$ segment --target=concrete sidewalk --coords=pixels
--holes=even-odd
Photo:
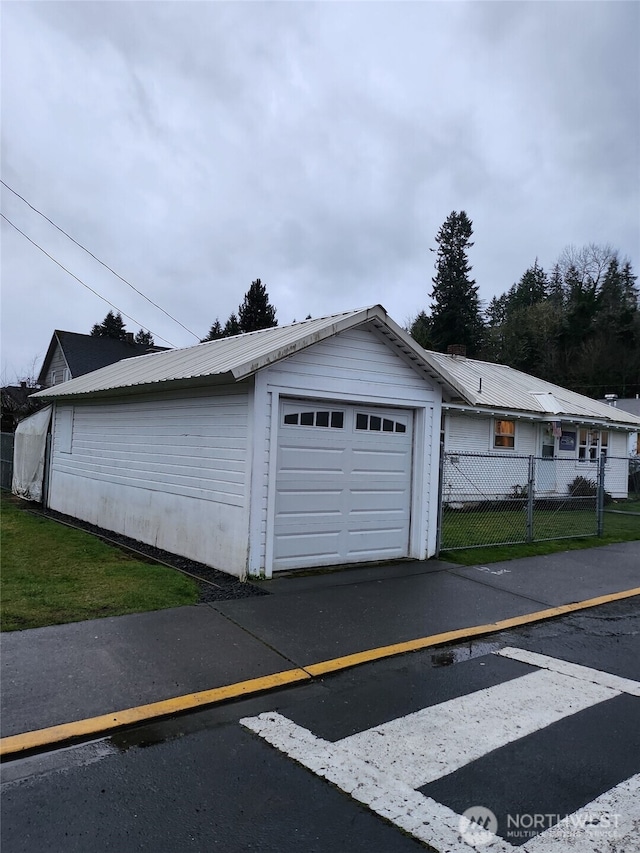
[[[437,561],[402,563],[299,577],[280,578],[263,583],[270,595],[2,634],[2,737],[10,736],[93,717],[289,671],[295,682],[323,671],[321,662],[457,630],[459,638],[476,634],[479,625],[491,631],[493,623],[607,595],[640,588],[640,541],[467,568]]]

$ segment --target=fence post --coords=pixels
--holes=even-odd
[[[527,511],[526,534],[526,542],[532,542],[534,533],[534,510],[535,488],[535,459],[533,455],[529,455],[529,467],[527,493]]]
[[[603,452],[599,457],[598,472],[596,502],[597,536],[602,538],[604,531],[604,505],[605,483],[605,472],[606,456]]]
[[[444,442],[440,442],[439,467],[439,482],[438,495],[437,518],[436,545],[436,551],[435,556],[438,557],[440,553],[442,543],[443,505],[444,477]]]

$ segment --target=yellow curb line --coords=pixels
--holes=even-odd
[[[639,587],[555,607],[483,625],[459,629],[373,649],[216,688],[188,694],[103,715],[7,737],[0,739],[0,758],[82,738],[94,737],[120,728],[197,708],[202,708],[242,697],[247,697],[301,682],[366,663],[463,639],[496,633],[511,628],[546,620],[581,610],[639,595]]]
[[[273,674],[203,691],[188,694],[99,716],[7,737],[0,739],[0,758],[80,738],[95,736],[127,726],[191,709],[204,707],[245,696],[249,696],[299,682],[310,680],[310,675],[302,669],[293,669]]]

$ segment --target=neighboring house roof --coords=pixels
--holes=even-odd
[[[127,340],[126,341],[105,337],[99,337],[67,331],[55,330],[48,348],[38,379],[38,384],[46,384],[46,377],[54,354],[58,345],[64,356],[72,378],[78,377],[117,362],[121,360],[150,353],[150,347]],[[153,347],[151,351],[161,351],[163,348]]]
[[[461,403],[475,408],[505,411],[513,410],[546,419],[565,420],[573,418],[586,422],[595,421],[634,426],[640,425],[640,417],[627,413],[603,403],[504,365],[469,359],[463,356],[450,355],[428,351],[427,357],[432,366],[440,372],[444,379],[458,391]]]
[[[608,400],[600,401],[613,408],[636,415],[640,417],[640,400],[639,396],[634,398],[617,398],[611,401]]]
[[[6,386],[0,389],[1,404],[0,402],[2,427],[3,431],[12,431],[18,422],[43,406],[45,401],[39,400],[34,400],[32,396],[36,389],[28,386],[25,381],[19,386]]]
[[[185,348],[134,358],[40,392],[39,396],[49,398],[78,396],[153,389],[159,386],[166,387],[170,384],[187,382],[192,385],[239,381],[248,377],[265,367],[343,331],[372,322],[388,340],[435,382],[442,384],[442,380],[426,361],[424,350],[388,316],[381,305],[370,307],[220,339]]]

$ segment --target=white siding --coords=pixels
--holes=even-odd
[[[249,460],[247,436],[248,388],[244,385],[209,391],[203,390],[177,395],[161,395],[115,402],[75,403],[71,454],[62,452],[54,430],[49,502],[54,509],[242,576],[246,569],[248,510],[246,487]],[[71,407],[58,404],[58,416]]]
[[[269,368],[269,380],[270,384],[288,386],[292,393],[297,389],[313,389],[317,392],[325,392],[331,395],[343,390],[350,394],[357,388],[359,394],[371,400],[387,401],[410,394],[422,397],[434,388],[426,378],[420,375],[412,368],[399,351],[395,352],[374,329],[359,328],[351,330],[324,341]]]
[[[49,368],[45,378],[45,385],[48,387],[58,384],[71,378],[68,369],[67,362],[58,343],[53,354]]]
[[[494,420],[491,416],[471,416],[464,414],[448,413],[446,418],[445,437],[445,446],[447,451],[452,451],[480,453],[498,453],[506,457],[514,455],[535,455],[539,453],[539,449],[537,445],[537,427],[531,422],[516,420],[515,445],[514,450],[506,449],[501,450],[493,448]]]
[[[526,486],[528,475],[528,461],[518,457],[541,456],[540,425],[516,419],[515,449],[511,450],[493,449],[493,419],[488,416],[481,417],[450,413],[446,416],[445,437],[445,450],[449,453],[473,453],[486,455],[466,458],[462,455],[451,465],[446,466],[443,493],[444,501],[469,502],[506,497],[513,493],[513,488]],[[563,496],[568,494],[569,486],[578,476],[591,480],[597,480],[597,464],[578,461],[577,450],[560,451],[557,439],[555,459],[536,460],[538,492]],[[605,472],[605,490],[615,498],[627,498],[626,433],[619,430],[609,430],[609,458]],[[579,432],[580,424],[563,423],[563,430]]]
[[[265,448],[260,474],[256,471],[253,488],[259,488],[261,496],[259,534],[252,537],[252,547],[257,553],[252,554],[251,563],[253,573],[271,572],[272,538],[275,502],[275,488],[279,403],[280,398],[306,398],[405,407],[415,412],[415,438],[412,492],[412,521],[410,555],[417,558],[433,555],[435,548],[437,501],[437,474],[433,478],[434,462],[433,428],[434,412],[439,425],[441,398],[440,388],[416,371],[407,358],[397,350],[375,329],[365,327],[346,331],[263,370],[260,383],[256,383],[256,410],[259,410],[258,398],[268,412]]]

